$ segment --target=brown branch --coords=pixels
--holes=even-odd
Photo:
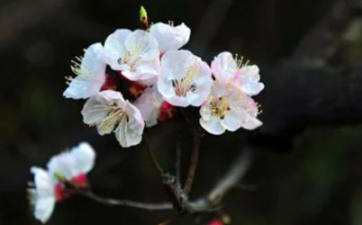
[[[195,175],[198,163],[200,150],[200,135],[196,129],[193,129],[193,148],[191,154],[189,167],[187,176],[184,187],[184,192],[187,194],[191,191],[193,182]]]
[[[77,193],[81,195],[91,199],[95,201],[106,205],[110,205],[123,206],[136,208],[148,210],[171,210],[175,207],[170,203],[146,203],[128,200],[122,200],[110,198],[105,198],[98,196],[91,192],[87,191],[82,191],[78,189]]]
[[[237,184],[244,175],[249,167],[251,159],[250,152],[248,149],[239,155],[229,170],[219,181],[211,190],[208,195],[204,198],[199,199],[195,201],[189,201],[187,195],[183,195],[183,206],[187,212],[192,213],[203,212],[217,210],[220,206],[220,204],[225,194],[233,187],[237,185]]]
[[[144,135],[144,142],[146,150],[152,162],[154,167],[158,172],[161,177],[163,176],[164,172],[159,163],[150,147],[150,144],[148,139],[146,135]]]
[[[181,189],[181,147],[179,143],[176,150],[176,156],[175,167],[176,181],[176,185],[178,189]]]

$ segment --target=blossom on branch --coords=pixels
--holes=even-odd
[[[122,72],[122,75],[131,80],[145,80],[157,76],[159,72],[159,49],[157,40],[149,33],[143,30],[139,30],[131,31],[127,29],[118,29],[107,37],[104,46],[103,56],[108,65],[114,70]]]
[[[250,65],[244,64],[242,59],[234,59],[231,53],[227,52],[223,52],[216,56],[211,65],[212,71],[215,77],[219,80],[227,82],[232,82],[236,85],[240,87],[244,93],[251,96],[259,94],[264,88],[264,84],[260,82],[260,77],[259,70],[258,66],[254,65]]]
[[[28,189],[31,203],[34,208],[34,217],[44,223],[48,221],[54,209],[56,202],[63,200],[71,194],[67,188],[67,186],[71,185],[77,188],[86,188],[88,185],[86,174],[93,168],[96,154],[92,147],[87,143],[83,142],[69,151],[61,153],[58,155],[52,157],[47,166],[48,170],[36,167],[31,167],[31,171],[34,175],[34,186]]]
[[[210,67],[198,57],[194,55],[189,51],[185,50],[179,50],[177,51],[169,51],[165,53],[161,60],[161,65],[162,69],[157,83],[159,92],[160,92],[166,101],[173,105],[182,107],[193,106],[200,106],[209,94],[212,82]]]
[[[234,85],[230,82],[225,82],[216,80],[212,86],[211,92],[207,99],[200,108],[200,125],[208,132],[215,135],[221,135],[227,130],[232,132],[242,128],[250,130],[254,129],[262,125],[262,122],[257,119],[258,111],[258,106],[251,97],[242,92],[242,90]]]
[[[81,112],[84,123],[92,126],[96,126],[97,130],[100,135],[108,134],[114,131],[116,138],[122,147],[128,147],[136,145],[140,143],[142,139],[142,136],[145,124],[139,109],[138,109],[128,101],[124,99],[120,92],[108,90],[106,91],[102,91],[88,99]]]

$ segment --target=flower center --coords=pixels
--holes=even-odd
[[[210,106],[212,115],[221,119],[224,119],[225,116],[228,110],[229,112],[230,108],[228,105],[228,101],[226,98],[220,97],[216,99],[212,101],[211,100]]]
[[[129,66],[129,71],[134,72],[136,71],[137,66],[141,60],[141,58],[135,55],[138,55],[136,54],[127,53],[123,58],[119,58],[118,61],[119,64],[124,64]]]
[[[196,86],[194,83],[195,73],[197,68],[195,67],[197,66],[192,66],[185,76],[180,79],[175,79],[171,81],[174,89],[177,96],[184,97],[186,97],[187,93],[191,91],[192,92],[196,91]]]
[[[126,112],[124,110],[119,104],[120,103],[115,103],[112,105],[101,105],[103,104],[95,105],[94,108],[96,110],[101,110],[99,111],[108,110],[108,115],[103,118],[101,123],[98,126],[104,131],[112,130],[116,123],[117,125],[122,119],[126,119],[128,122],[128,117]]]
[[[172,80],[172,85],[175,91],[176,95],[182,97],[186,97],[186,96],[189,91],[194,92],[196,89],[196,85],[183,78],[179,79],[181,80]]]

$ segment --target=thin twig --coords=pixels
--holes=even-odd
[[[205,198],[201,198],[195,201],[189,201],[187,195],[182,196],[184,200],[183,202],[183,206],[186,211],[192,213],[212,211],[216,210],[220,208],[220,204],[222,200],[224,195],[233,187],[237,184],[244,175],[249,167],[251,159],[250,152],[248,149],[238,156],[229,170],[219,181],[212,189],[209,193]]]
[[[176,178],[176,185],[178,189],[181,189],[181,148],[180,144],[177,145],[176,154],[175,168]]]
[[[198,163],[199,158],[200,146],[200,136],[197,130],[195,129],[194,128],[193,137],[193,148],[191,154],[189,167],[187,177],[185,182],[184,191],[186,194],[190,193],[195,175]]]
[[[114,205],[130,207],[148,210],[172,210],[174,206],[170,203],[146,203],[128,200],[122,200],[110,198],[104,198],[96,195],[91,192],[87,191],[80,191],[78,188],[78,193],[81,195],[86,197],[103,204],[108,205]]]
[[[216,202],[223,197],[223,195],[238,183],[240,179],[244,176],[246,172],[249,167],[251,159],[251,154],[250,150],[244,150],[237,158],[234,162],[232,166],[227,173],[217,184],[211,191],[208,196],[208,200],[211,202]]]
[[[193,181],[195,176],[199,158],[200,146],[200,137],[201,137],[199,129],[194,126],[194,124],[189,117],[187,113],[184,109],[180,109],[181,112],[185,120],[191,128],[193,132],[193,146],[190,158],[190,161],[187,175],[184,187],[184,192],[185,194],[189,194],[192,188]]]
[[[155,156],[150,147],[150,144],[146,135],[144,137],[144,141],[146,149],[153,164],[153,165],[155,168],[159,173],[161,177],[163,176],[164,172]]]

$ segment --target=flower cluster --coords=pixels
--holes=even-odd
[[[77,77],[69,78],[69,85],[64,93],[65,98],[80,99],[87,99],[81,113],[85,124],[96,127],[100,135],[109,134],[113,132],[122,147],[130,147],[140,143],[145,126],[151,127],[162,121],[172,118],[175,107],[200,107],[200,124],[208,132],[218,136],[226,131],[235,131],[240,128],[254,129],[262,124],[257,118],[258,112],[258,106],[251,97],[259,93],[265,87],[260,81],[258,66],[245,64],[242,60],[228,52],[224,52],[215,57],[210,66],[200,58],[188,50],[181,49],[189,40],[191,32],[190,28],[183,23],[177,26],[158,22],[153,24],[145,30],[138,29],[133,31],[126,29],[118,29],[108,36],[103,44],[99,43],[92,44],[86,49],[83,57],[78,57],[72,68]]]
[[[61,153],[51,158],[47,165],[47,170],[37,167],[32,167],[31,171],[34,175],[34,183],[31,184],[32,188],[29,188],[30,200],[34,208],[34,217],[44,223],[49,219],[54,209],[56,202],[63,200],[71,195],[70,187],[77,189],[82,189],[87,188],[88,184],[87,177],[87,173],[93,168],[96,154],[92,147],[87,143],[82,143],[75,147],[74,147],[69,151]]]

